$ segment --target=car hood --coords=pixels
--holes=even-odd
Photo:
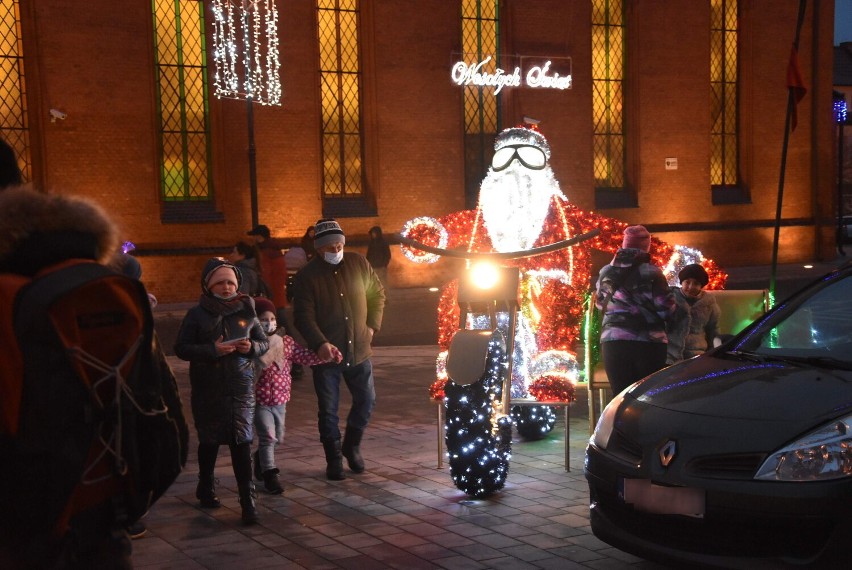
[[[706,354],[663,370],[638,383],[626,392],[616,415],[614,433],[606,450],[648,471],[644,474],[663,481],[677,477],[678,468],[697,458],[742,456],[749,458],[747,467],[734,478],[752,474],[766,455],[830,420],[852,413],[852,372],[832,370],[782,362],[752,362],[723,355],[717,356]],[[661,467],[657,455],[661,445],[668,441],[677,441],[678,459],[670,470]]]
[[[718,356],[704,355],[670,367],[646,379],[630,391],[626,404],[634,398],[641,404],[692,415],[711,416],[717,418],[762,421],[809,422],[832,419],[852,410],[852,372],[781,361],[754,362],[720,352]]]

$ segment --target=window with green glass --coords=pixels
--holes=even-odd
[[[591,43],[593,134],[593,166],[595,190],[623,190],[626,184],[625,177],[626,165],[624,85],[625,53],[625,37],[624,8],[622,0],[592,0],[591,21]]]
[[[203,202],[211,200],[209,113],[205,41],[204,4],[198,0],[153,0],[153,8],[160,148],[161,196],[167,202]]]
[[[0,5],[0,61],[2,80],[0,84],[0,136],[15,150],[24,181],[32,181],[32,171],[30,143],[24,62],[24,54],[21,36],[20,6],[18,0],[1,0]]]
[[[358,0],[317,0],[317,12],[322,123],[321,130],[322,164],[322,195],[324,199],[357,198],[364,196],[361,109],[361,67],[359,51],[360,16]]]
[[[463,89],[464,138],[465,160],[465,188],[466,206],[471,209],[477,205],[480,184],[488,169],[493,153],[493,142],[500,128],[501,116],[500,94],[495,96],[493,87],[466,85]],[[495,73],[500,64],[499,45],[499,0],[461,0],[461,42],[465,63],[475,64],[484,60],[490,56],[490,61],[481,69],[489,73]]]
[[[738,4],[737,0],[710,0],[711,25],[710,36],[711,133],[710,179],[712,187],[732,188],[738,185]]]

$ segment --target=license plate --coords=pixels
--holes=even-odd
[[[640,511],[658,514],[680,515],[703,518],[705,510],[705,494],[703,490],[694,488],[665,486],[654,484],[649,480],[620,478],[619,495],[625,503],[632,504],[635,509]]]

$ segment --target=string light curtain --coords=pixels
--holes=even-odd
[[[279,70],[278,12],[273,0],[212,0],[214,23],[215,96],[219,98],[244,99],[266,105],[280,105],[282,93]]]

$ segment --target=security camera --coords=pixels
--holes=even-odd
[[[62,120],[66,120],[67,114],[55,108],[51,108],[49,112],[51,116],[51,122],[56,122],[57,119]]]

